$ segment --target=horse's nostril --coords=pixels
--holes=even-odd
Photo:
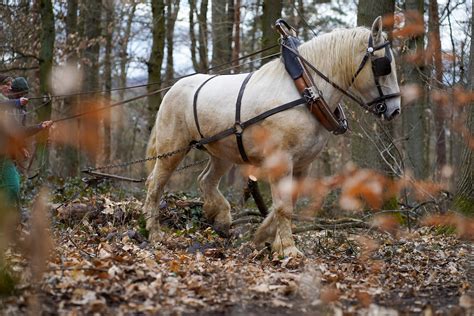
[[[400,114],[400,109],[398,109],[394,110],[391,114],[384,114],[385,118],[389,121],[390,121],[396,117],[396,116]]]

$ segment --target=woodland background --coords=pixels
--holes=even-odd
[[[346,136],[332,137],[329,145],[314,164],[314,172],[316,176],[330,175],[351,160],[362,167],[370,167],[399,176],[408,172],[418,179],[448,182],[447,191],[454,192],[456,187],[471,186],[466,195],[472,198],[472,132],[467,126],[468,116],[472,118],[470,86],[473,80],[471,68],[472,4],[468,1],[382,1],[364,0],[357,3],[350,1],[246,1],[242,0],[218,1],[112,1],[40,1],[3,1],[0,8],[1,21],[0,72],[26,77],[32,87],[29,114],[30,121],[59,118],[83,111],[87,104],[95,104],[119,100],[172,85],[176,77],[195,72],[208,72],[209,67],[214,67],[275,44],[278,36],[271,26],[277,17],[283,17],[296,26],[303,41],[338,27],[369,26],[377,15],[385,16],[385,26],[393,41],[399,67],[399,79],[404,95],[403,114],[399,120],[382,126],[353,106],[347,107],[351,113],[351,130]],[[96,130],[91,130],[81,118],[68,123],[67,133],[51,146],[47,158],[41,149],[35,151],[49,162],[48,173],[61,177],[78,176],[82,166],[93,164],[98,165],[118,160],[123,161],[144,157],[144,148],[163,95],[156,95],[143,100],[104,111]],[[251,71],[270,59],[265,59],[234,68],[216,67],[211,73],[230,73]],[[275,48],[260,55],[265,56],[279,51]],[[141,165],[132,171],[143,174]],[[144,85],[133,89],[123,89],[135,85]],[[94,95],[90,91],[103,91]]]
[[[18,227],[17,214],[0,213],[0,305],[4,314],[46,313],[159,314],[274,315],[350,313],[396,315],[396,310],[406,313],[470,315],[474,308],[474,221],[468,217],[474,213],[473,170],[473,116],[474,86],[473,6],[471,1],[433,0],[296,0],[145,0],[61,0],[0,0],[0,73],[26,77],[31,86],[26,116],[27,125],[48,119],[59,120],[86,112],[90,114],[58,122],[48,135],[38,135],[28,147],[35,159],[22,163],[22,213],[29,217]],[[232,73],[253,71],[279,53],[279,47],[242,58],[277,43],[278,36],[271,24],[280,16],[296,27],[303,41],[340,27],[368,26],[381,14],[384,18],[384,26],[393,45],[402,95],[402,115],[392,122],[381,122],[347,101],[345,108],[351,129],[343,136],[331,136],[328,145],[313,164],[310,196],[304,198],[294,215],[293,236],[306,258],[280,258],[267,249],[256,249],[250,240],[262,216],[251,202],[245,203],[241,195],[246,182],[238,168],[232,169],[220,185],[232,205],[234,238],[224,240],[209,228],[202,215],[202,201],[196,197],[195,179],[201,165],[176,173],[160,204],[159,218],[165,233],[161,243],[148,244],[143,211],[144,185],[87,178],[81,169],[144,158],[146,143],[163,95],[178,77],[196,72]],[[144,163],[106,171],[138,179],[146,177]],[[199,161],[206,155],[192,150],[183,165]],[[111,107],[114,103],[158,91],[155,95]],[[270,197],[262,182],[261,187],[266,203]],[[384,191],[401,193],[395,199]]]
[[[253,57],[256,61],[245,60],[232,62],[234,68],[228,69],[231,61],[277,43],[277,34],[271,27],[276,18],[284,17],[297,28],[301,39],[306,40],[338,27],[369,26],[377,15],[385,16],[385,27],[392,41],[398,64],[399,79],[403,94],[403,116],[389,124],[380,124],[348,102],[351,131],[344,136],[332,137],[329,144],[314,164],[314,176],[330,176],[351,160],[361,167],[370,167],[396,177],[408,174],[417,179],[442,182],[446,191],[463,195],[459,200],[472,210],[472,96],[473,68],[471,43],[472,33],[472,3],[468,1],[408,0],[315,1],[225,0],[101,1],[32,1],[2,1],[0,8],[0,53],[1,59],[0,72],[27,78],[31,86],[28,122],[55,119],[156,90],[170,87],[180,76],[195,72],[228,73],[252,71],[271,58],[259,59],[278,52],[278,47]],[[64,178],[78,176],[85,166],[143,158],[145,145],[163,94],[159,94],[102,112],[98,118],[73,120],[65,123],[56,135],[52,132],[52,144],[48,147],[41,136],[34,151],[37,157],[33,163],[41,174]],[[136,165],[124,170],[126,174],[144,176],[143,165]],[[231,171],[227,184],[235,182],[235,171]]]

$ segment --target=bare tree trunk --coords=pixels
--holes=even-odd
[[[197,72],[205,72],[209,68],[208,59],[208,48],[207,25],[207,16],[208,0],[202,0],[200,5],[200,9],[198,13],[197,7],[196,0],[189,0],[190,11],[189,14],[189,20],[190,26],[189,28],[191,44],[190,46],[191,54],[191,58],[194,70]],[[197,16],[198,32],[197,38],[195,31],[195,23],[196,23],[194,19],[195,15]]]
[[[49,81],[49,77],[51,73],[53,62],[53,57],[55,37],[54,15],[53,11],[52,0],[40,0],[40,10],[42,26],[41,29],[41,47],[39,57],[39,66],[40,70],[39,74],[40,84],[40,94],[46,95],[51,92]],[[51,115],[51,105],[43,108],[39,111],[39,116],[41,120],[49,119]]]
[[[457,183],[457,188],[454,201],[455,207],[460,211],[468,215],[473,216],[474,214],[474,192],[473,188],[474,178],[473,140],[474,120],[474,102],[471,101],[471,103],[468,107],[466,125],[466,134],[462,135],[464,140],[460,168],[459,168],[461,176]],[[474,34],[472,30],[474,30],[474,9],[471,13],[471,39],[469,69],[468,89],[472,91],[474,88]]]
[[[416,178],[424,178],[428,177],[430,168],[429,153],[429,123],[426,117],[427,102],[424,78],[428,76],[424,59],[421,59],[419,63],[403,63],[402,68],[401,81],[406,83],[415,85],[423,94],[412,104],[403,109],[404,113],[402,116],[403,122],[403,132],[406,134],[407,140],[405,144],[405,148],[408,161],[407,167],[413,170],[413,173]],[[422,34],[409,38],[406,45],[408,49],[406,54],[416,54],[421,56],[424,52],[424,35]],[[424,8],[424,4],[423,0],[408,0],[405,4],[405,9],[414,12],[418,12],[419,16],[423,16]]]
[[[93,2],[86,1],[84,9],[85,10],[84,23],[84,35],[87,41],[87,46],[84,51],[84,57],[85,59],[83,63],[84,73],[84,83],[83,87],[85,91],[89,91],[96,90],[99,85],[99,54],[100,50],[101,24],[101,6]]]
[[[430,37],[431,45],[430,45],[434,52],[433,56],[433,60],[435,75],[433,86],[437,89],[442,89],[443,87],[442,80],[443,82],[443,70],[441,52],[441,45],[439,27],[439,22],[438,5],[437,0],[430,0],[429,10],[430,24]],[[435,121],[436,143],[436,170],[438,174],[441,169],[446,163],[446,143],[445,120],[446,117],[443,104],[439,103],[435,105]]]
[[[358,106],[354,105],[354,120],[351,125],[352,130],[351,137],[351,142],[352,160],[360,167],[372,168],[380,170],[386,170],[385,165],[380,155],[381,147],[386,145],[386,140],[381,138],[383,134],[376,122],[377,118],[368,115]],[[362,26],[371,27],[375,19],[379,16],[383,16],[387,14],[393,14],[394,10],[394,2],[391,0],[360,0],[358,5],[357,18],[357,25]],[[374,144],[378,144],[378,147]]]
[[[235,0],[234,15],[234,45],[232,53],[232,59],[235,60],[239,58],[240,48],[240,22],[241,0]],[[233,69],[236,73],[240,72],[240,69],[241,68],[237,67]],[[240,63],[236,60],[233,64],[233,66],[236,66]]]
[[[101,33],[101,20],[102,6],[90,1],[86,1],[84,4],[84,35],[87,45],[84,51],[82,66],[84,71],[83,91],[91,91],[96,90],[99,86],[99,57]],[[91,163],[95,165],[98,161],[98,155],[101,151],[103,139],[102,131],[97,131],[96,137],[98,138],[97,145],[91,153]],[[90,133],[89,127],[83,124],[91,124],[83,119],[80,120],[81,128],[81,132]]]
[[[164,55],[165,35],[165,5],[163,0],[152,0],[151,4],[152,6],[152,39],[152,48],[148,63],[148,84],[155,83],[162,83],[161,72]],[[160,94],[156,94],[148,97],[148,130],[151,131],[162,99]],[[148,86],[149,93],[157,89],[160,85],[152,85]]]
[[[278,39],[279,37],[278,33],[274,30],[273,26],[276,20],[281,17],[281,13],[283,5],[281,0],[263,0],[263,12],[261,20],[262,24],[262,48],[269,47],[278,43]],[[265,52],[264,54],[269,54],[276,53],[280,50],[278,46],[273,49]],[[263,65],[271,59],[266,59],[262,61]]]
[[[67,11],[65,23],[67,53],[66,64],[70,67],[74,69],[74,75],[77,75],[78,57],[76,52],[78,27],[78,0],[67,0]],[[51,171],[57,176],[64,177],[73,177],[79,175],[79,162],[80,158],[78,149],[73,146],[64,144],[55,144],[55,156],[57,168]],[[62,112],[65,116],[72,115],[77,104],[78,96],[71,96],[64,99],[61,113]],[[72,128],[68,131],[70,139],[79,139],[78,126],[76,128]],[[76,119],[72,124],[79,124]],[[78,91],[74,90],[73,93]]]
[[[201,0],[200,10],[198,14],[199,32],[198,31],[199,36],[198,40],[199,44],[199,68],[201,72],[205,72],[209,68],[208,53],[208,35],[207,22],[208,0]]]
[[[123,87],[127,86],[127,79],[128,67],[130,59],[128,53],[128,49],[132,34],[132,26],[135,19],[135,14],[138,1],[133,0],[121,10],[119,17],[119,21],[125,21],[123,26],[118,30],[119,34],[118,43],[119,72],[118,77],[118,83],[119,87]],[[125,137],[127,129],[126,130],[128,116],[124,115],[123,111],[114,110],[112,114],[113,122],[113,133],[114,137],[113,144],[113,152],[112,156],[117,160],[121,155],[123,158],[123,153],[130,153],[126,149],[126,144],[122,141]],[[120,100],[124,100],[125,96],[126,90],[122,89],[118,93]]]
[[[230,61],[232,54],[232,29],[234,17],[233,14],[233,0],[226,1],[218,0],[212,0],[212,66],[216,66]],[[232,13],[232,17],[230,17]]]
[[[304,41],[308,41],[309,39],[309,31],[310,31],[306,25],[302,20],[305,19],[305,14],[304,1],[302,0],[298,0],[298,10],[300,15],[301,13],[301,17],[298,20],[298,24],[297,26],[298,30],[301,26],[302,30],[302,37]]]
[[[104,67],[104,71],[103,75],[104,79],[105,99],[109,104],[112,100],[111,96],[112,82],[112,61],[113,39],[115,24],[114,0],[104,0],[105,16],[105,24],[104,35],[106,43],[105,44]],[[104,162],[110,161],[112,159],[111,154],[112,135],[111,134],[111,109],[104,110],[104,119],[103,123],[104,127],[104,137],[103,158]]]
[[[255,6],[254,19],[252,23],[251,33],[250,50],[252,52],[256,51],[258,49],[257,42],[258,42],[256,37],[260,20],[260,13],[259,15],[261,4],[261,0],[257,0]],[[251,63],[250,66],[250,71],[254,71],[254,70],[256,66],[254,64],[256,63]]]
[[[190,46],[191,59],[193,66],[193,67],[196,72],[199,71],[199,66],[197,57],[196,53],[197,49],[197,42],[196,35],[194,29],[195,24],[194,20],[195,12],[197,11],[196,6],[196,1],[194,0],[190,0],[188,1],[189,5],[189,24]]]
[[[45,96],[51,93],[49,78],[51,74],[53,63],[53,58],[55,38],[55,31],[53,5],[51,0],[41,0],[40,3],[41,27],[41,33],[40,38],[41,46],[39,56],[39,71],[40,93]],[[46,162],[41,171],[42,172],[46,171],[48,167],[48,156],[47,145],[48,133],[44,132],[37,137],[38,143],[38,147],[37,151],[39,160]],[[51,117],[52,104],[50,103],[38,109],[38,118],[40,121],[49,120]]]
[[[124,88],[127,84],[127,68],[129,61],[128,53],[127,51],[131,36],[131,30],[135,15],[137,3],[136,1],[132,1],[130,5],[129,10],[124,10],[123,14],[127,17],[126,23],[120,38],[119,41],[119,86]],[[125,96],[125,90],[119,90],[119,97],[122,101]]]
[[[166,67],[165,76],[166,84],[169,85],[172,83],[174,76],[174,66],[173,55],[174,39],[173,39],[175,24],[180,4],[180,0],[166,0],[167,11],[166,32],[167,57],[166,62]]]

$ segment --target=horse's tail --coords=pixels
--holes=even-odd
[[[153,126],[147,146],[146,151],[146,157],[152,157],[157,155],[156,144],[156,121],[154,126]],[[146,169],[149,174],[153,169],[155,162],[155,160],[150,160],[146,162]]]

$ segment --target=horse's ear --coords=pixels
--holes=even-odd
[[[380,44],[381,43],[383,39],[382,34],[382,20],[381,16],[378,16],[374,21],[371,29],[374,45]]]

